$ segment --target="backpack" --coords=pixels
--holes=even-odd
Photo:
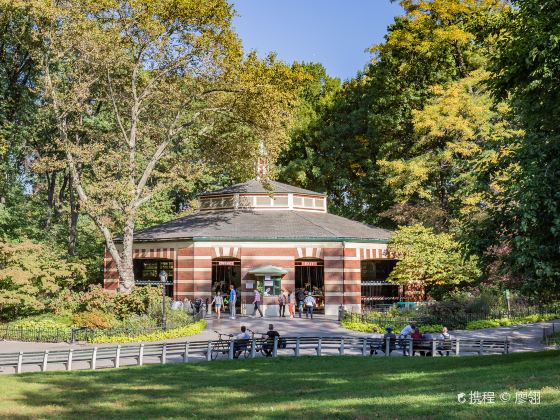
[[[308,306],[314,306],[315,302],[315,299],[311,296],[307,296],[304,301],[305,305]]]

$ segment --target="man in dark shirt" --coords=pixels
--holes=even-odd
[[[296,296],[298,307],[299,318],[302,318],[303,306],[304,304],[305,294],[303,289],[299,289],[296,293]]]
[[[275,332],[273,324],[269,324],[269,329],[267,333],[266,332],[267,341],[263,346],[262,348],[264,353],[266,357],[271,357],[272,355],[273,350],[274,346],[274,337],[280,337],[280,335],[276,330]]]

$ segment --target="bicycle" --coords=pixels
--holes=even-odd
[[[225,355],[229,355],[231,340],[234,336],[233,334],[224,334],[217,331],[214,331],[219,337],[218,341],[214,342],[211,351],[211,359],[216,360],[220,354]],[[233,340],[234,352],[234,358],[238,358],[242,356],[247,359],[250,355],[250,340],[238,340]]]

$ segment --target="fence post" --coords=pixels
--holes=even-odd
[[[366,351],[367,343],[367,339],[368,338],[364,337],[362,339],[362,356],[366,356],[367,354],[367,349]]]
[[[117,345],[115,361],[115,368],[119,368],[120,366],[120,359],[121,345]]]
[[[435,357],[437,342],[437,340],[432,339],[432,357]]]
[[[341,338],[340,348],[339,349],[339,353],[340,355],[344,355],[345,351],[345,342],[344,338]]]
[[[73,349],[69,349],[67,363],[67,370],[70,371],[72,370],[72,365]]]
[[[318,339],[317,352],[317,356],[321,356],[322,354],[322,339],[320,336]]]
[[[91,369],[94,370],[96,369],[96,363],[97,351],[97,347],[95,347],[93,348],[91,364]]]
[[[455,355],[458,356],[460,355],[460,340],[458,337],[456,340],[456,344]]]
[[[296,339],[296,343],[295,356],[298,357],[299,357],[300,353],[300,337],[297,337]]]
[[[410,338],[408,340],[409,355],[411,358],[414,354],[413,344],[413,340],[414,339]]]
[[[167,343],[163,343],[162,349],[161,364],[166,364],[167,348]]]
[[[230,360],[234,358],[234,340],[232,337],[229,342],[228,357]]]
[[[390,340],[387,336],[385,339],[385,356],[389,356],[390,350]]]
[[[144,351],[144,343],[140,344],[139,356],[138,361],[138,363],[141,367],[143,365]]]
[[[183,361],[184,363],[188,363],[189,353],[189,341],[185,342],[185,345],[183,357]]]
[[[483,342],[483,341],[481,338],[479,345],[479,350],[478,354],[481,355],[484,353]]]
[[[255,358],[256,354],[256,340],[253,336],[251,344],[251,358]]]
[[[18,361],[16,371],[18,374],[22,372],[23,354],[24,353],[20,351],[18,357]]]
[[[278,343],[278,336],[275,336],[274,339],[273,348],[272,357],[277,357]]]
[[[49,350],[45,350],[43,358],[42,369],[41,369],[44,373],[47,369],[48,359]]]
[[[211,356],[212,342],[210,341],[208,341],[207,348],[207,361],[211,361]]]

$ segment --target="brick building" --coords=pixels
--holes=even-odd
[[[321,310],[328,314],[336,314],[341,303],[349,310],[358,311],[363,304],[388,303],[398,300],[403,290],[384,282],[396,262],[387,253],[386,248],[391,232],[327,213],[327,199],[325,195],[273,181],[264,186],[259,180],[251,181],[200,195],[200,210],[194,214],[136,232],[134,239],[134,270],[136,280],[156,280],[160,270],[166,270],[172,283],[166,293],[176,299],[209,297],[217,290],[227,291],[229,284],[234,284],[240,294],[238,313],[252,314],[252,297],[256,287],[263,292],[263,309],[272,316],[277,310],[277,295],[281,289],[291,290],[302,287],[314,294]],[[110,255],[105,253],[105,288],[118,289],[118,276]]]

